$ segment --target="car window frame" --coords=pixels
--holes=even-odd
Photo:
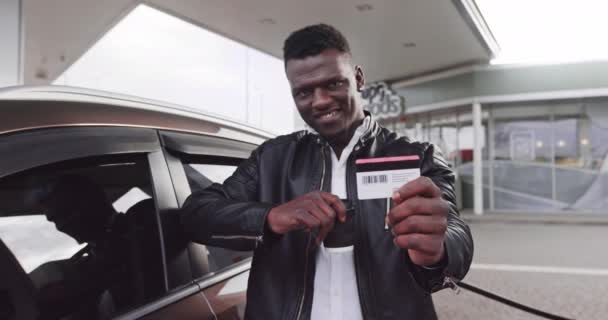
[[[204,134],[199,134],[179,132],[174,131],[160,130],[159,132],[161,143],[165,149],[178,153],[186,155],[203,155],[242,159],[246,159],[257,146],[256,144],[232,139]]]
[[[166,172],[157,178],[159,180],[152,185],[166,188],[170,186],[174,196],[174,200],[166,202],[162,209],[159,206],[159,214],[177,214],[179,210],[191,192],[183,165],[185,158],[189,161],[196,160],[214,161],[223,164],[227,163],[237,165],[242,161],[248,158],[250,154],[257,146],[253,144],[215,136],[164,130],[157,130],[160,138],[161,151],[153,155],[156,162],[163,162]],[[125,320],[138,319],[145,316],[150,315],[159,310],[193,295],[200,293],[204,295],[204,290],[216,284],[243,273],[250,271],[252,258],[247,258],[217,272],[213,272],[205,276],[195,279],[190,283],[183,286],[169,291],[169,294],[165,296],[117,317],[116,320]],[[212,148],[205,147],[208,142],[212,142]]]
[[[102,156],[138,154],[145,154],[148,162],[149,175],[156,207],[156,218],[159,231],[165,294],[143,305],[137,306],[115,317],[119,319],[136,319],[176,302],[186,297],[201,291],[200,287],[193,281],[179,288],[169,290],[163,226],[161,222],[161,216],[179,208],[176,193],[162,147],[158,130],[153,128],[144,128],[124,126],[67,126],[20,131],[0,136],[0,151],[10,150],[15,160],[3,162],[0,166],[0,178],[34,168],[59,162],[83,158]],[[42,145],[52,145],[54,154],[48,158],[37,146]],[[27,161],[17,161],[25,152]],[[91,137],[95,138],[93,143]]]
[[[110,154],[135,153],[148,153],[160,150],[160,141],[156,132],[152,129],[115,126],[71,126],[67,127],[57,127],[16,132],[0,136],[0,153],[6,156],[0,167],[0,178],[9,175],[36,167],[77,158]],[[27,153],[27,157],[21,157],[17,155]],[[53,152],[48,152],[51,147]]]
[[[231,165],[238,166],[241,162],[246,160],[257,147],[255,144],[237,141],[231,139],[206,135],[189,133],[182,133],[166,131],[160,131],[161,143],[163,150],[176,192],[180,209],[192,191],[188,182],[184,168],[184,164],[191,163],[210,164]],[[202,289],[206,288],[224,280],[229,277],[239,274],[246,271],[251,267],[251,257],[230,265],[216,272],[212,272],[205,276],[193,279]],[[211,147],[205,148],[206,144],[212,142]],[[242,270],[244,265],[247,270]]]

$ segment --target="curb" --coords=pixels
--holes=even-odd
[[[462,213],[461,216],[466,223],[505,223],[528,224],[561,224],[584,225],[608,225],[608,215],[594,214],[565,214],[561,213],[557,214],[542,214],[506,213],[487,213],[483,215],[477,215],[470,213]]]

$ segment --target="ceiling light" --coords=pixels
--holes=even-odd
[[[564,147],[566,144],[564,140],[559,140],[557,143],[558,147]]]
[[[373,10],[373,6],[370,4],[359,4],[361,5],[356,5],[356,9],[361,12],[369,11]]]
[[[585,138],[581,139],[580,143],[583,145],[587,145],[589,144],[589,140]]]
[[[540,141],[540,140],[536,142],[537,149],[538,148],[542,148],[544,144],[543,145],[543,141]]]

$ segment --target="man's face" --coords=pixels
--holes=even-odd
[[[358,95],[358,89],[362,88],[364,83],[361,69],[352,65],[349,54],[342,53],[334,49],[328,49],[317,55],[299,59],[289,59],[286,64],[286,74],[291,86],[294,100],[300,114],[305,122],[322,136],[331,142],[347,143],[353,128],[365,117]]]
[[[96,206],[97,201],[88,201],[91,199],[79,199],[63,197],[60,195],[42,202],[42,209],[48,221],[54,223],[57,230],[66,234],[72,237],[79,243],[84,243],[96,240],[103,231],[105,227],[105,223],[111,215],[111,211],[103,210],[102,206]]]

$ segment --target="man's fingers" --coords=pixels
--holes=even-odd
[[[449,209],[448,205],[442,198],[434,198],[415,197],[406,200],[390,210],[387,223],[392,226],[397,224],[401,221],[411,216],[418,215],[428,215],[447,216]]]
[[[330,205],[335,211],[336,214],[338,218],[341,222],[345,222],[347,217],[346,214],[346,208],[343,202],[336,196],[332,194],[323,192],[318,193],[320,194],[324,201]]]
[[[400,235],[417,233],[424,234],[444,234],[446,230],[447,226],[447,218],[443,216],[436,216],[414,215],[402,220],[391,228],[394,235]]]
[[[440,189],[436,186],[432,180],[427,177],[423,176],[411,181],[404,185],[394,192],[392,197],[394,202],[398,204],[406,200],[416,196],[426,197],[430,198],[441,197],[442,194]]]
[[[323,201],[321,200],[317,201],[312,201],[308,203],[307,208],[308,212],[313,216],[320,222],[319,229],[319,233],[317,239],[317,244],[324,240],[327,235],[333,228],[335,221],[335,213],[325,204],[318,203]],[[329,214],[319,207],[323,205],[327,206],[330,212]]]
[[[318,208],[330,219],[335,220],[337,213],[331,205],[327,203],[325,199],[321,197],[322,198],[316,199],[315,198],[315,203]]]
[[[315,204],[318,206],[320,214],[324,215],[321,221],[321,225],[319,234],[317,238],[317,244],[324,240],[327,235],[333,228],[335,224],[336,212],[328,205],[322,200],[320,200]]]
[[[409,234],[405,235],[399,235],[394,238],[394,243],[399,247],[405,249],[417,251],[430,256],[437,255],[443,245],[442,237],[420,234]]]
[[[306,211],[306,210],[301,209],[295,211],[293,217],[294,218],[296,223],[300,228],[296,227],[293,229],[298,229],[303,228],[311,230],[315,228],[320,226],[320,221]]]

